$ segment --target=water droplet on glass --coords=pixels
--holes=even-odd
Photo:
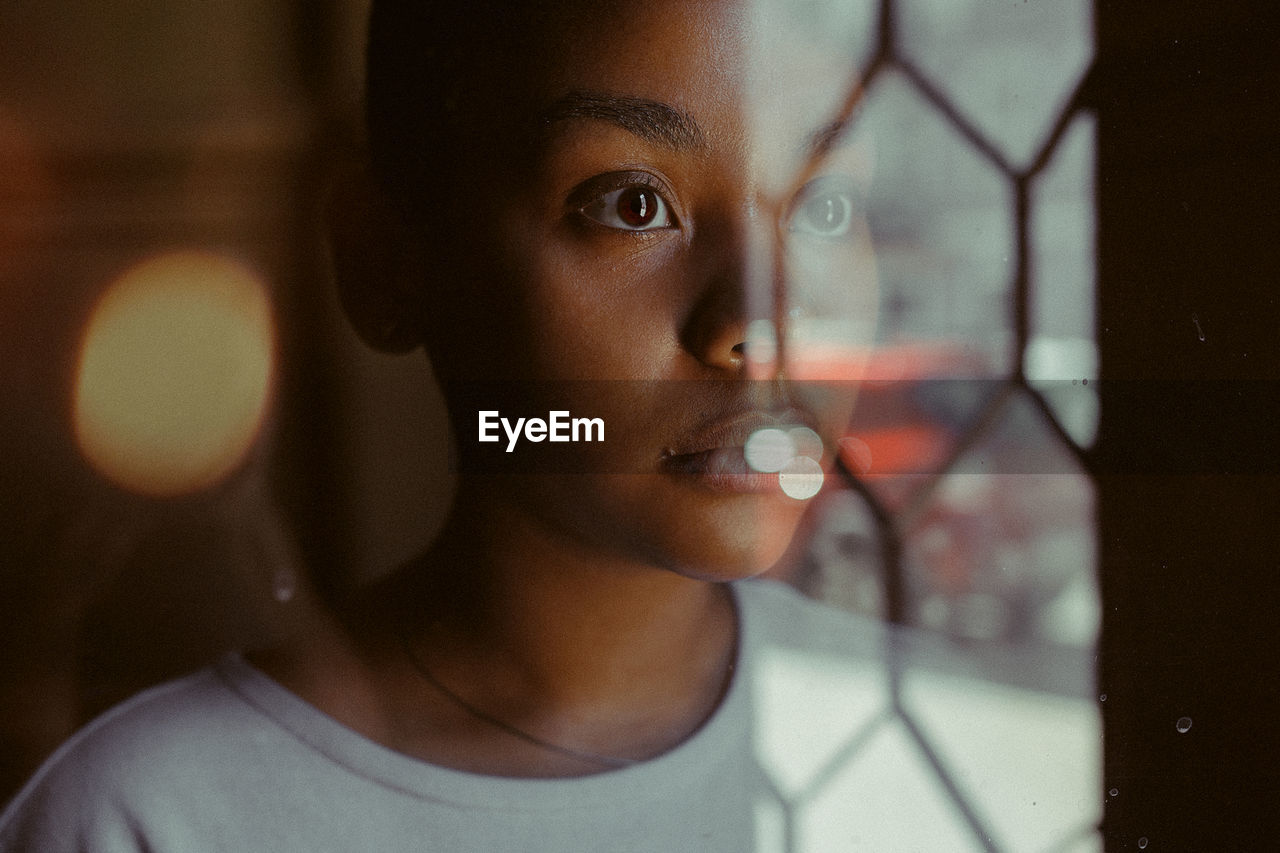
[[[296,578],[291,568],[282,567],[273,573],[272,582],[272,590],[275,600],[280,603],[287,603],[294,597],[297,587]]]
[[[1114,797],[1118,796],[1119,792],[1117,788],[1111,788],[1109,791],[1109,796]]]
[[[1145,849],[1148,845],[1148,840],[1145,836],[1138,839],[1138,849]]]
[[[1192,726],[1192,718],[1184,716],[1177,720],[1176,725],[1176,730],[1180,733],[1186,733]]]
[[[1107,699],[1107,695],[1108,694],[1104,693],[1100,695],[1099,700],[1101,702],[1105,702]]]

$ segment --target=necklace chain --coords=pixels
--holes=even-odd
[[[406,655],[417,673],[434,688],[459,707],[474,717],[532,745],[580,761],[612,769],[622,768],[639,763],[638,759],[612,756],[576,749],[551,742],[530,733],[506,721],[491,715],[475,706],[443,684],[414,652],[407,638],[403,638],[403,644]]]
[[[548,751],[579,761],[610,769],[619,769],[640,763],[641,759],[608,755],[577,749],[552,742],[537,736],[507,721],[492,715],[477,707],[441,682],[415,651],[407,634],[401,634],[402,646],[408,660],[416,672],[429,684],[446,698],[471,716],[525,742]],[[727,693],[735,670],[738,636],[735,628],[734,648],[725,669],[720,699]]]

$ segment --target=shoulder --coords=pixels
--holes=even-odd
[[[16,796],[0,818],[0,850],[30,850],[135,849],[130,840],[140,815],[167,810],[178,789],[189,795],[201,776],[217,779],[218,769],[235,760],[234,752],[253,740],[252,729],[269,727],[269,723],[232,689],[216,668],[211,668],[143,692],[94,720],[61,747]]]

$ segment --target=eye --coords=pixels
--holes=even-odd
[[[792,215],[789,229],[795,232],[830,238],[846,236],[852,228],[854,217],[854,202],[852,193],[842,188],[819,188],[815,191],[808,192]]]
[[[674,221],[667,203],[658,192],[647,186],[633,185],[610,191],[596,198],[582,208],[580,213],[596,222],[611,228],[627,231],[647,231],[674,227]]]

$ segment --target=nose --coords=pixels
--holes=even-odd
[[[785,301],[785,285],[778,261],[778,236],[768,216],[760,215],[752,205],[744,204],[731,214],[706,221],[692,243],[693,273],[698,295],[681,331],[681,344],[703,365],[727,377],[771,378],[779,372],[779,323]]]

